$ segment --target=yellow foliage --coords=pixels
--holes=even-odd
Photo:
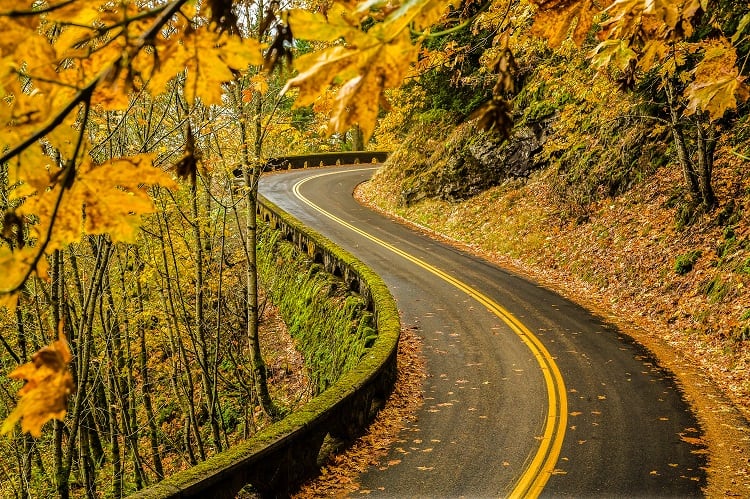
[[[90,158],[85,159],[76,169],[75,179],[68,180],[69,170],[49,167],[43,168],[37,165],[40,177],[39,184],[46,186],[53,178],[58,179],[52,188],[40,189],[16,209],[16,215],[26,220],[36,219],[39,223],[29,226],[29,232],[34,244],[12,250],[6,246],[0,246],[0,290],[14,289],[21,284],[29,269],[35,267],[38,275],[44,278],[46,259],[39,255],[43,248],[45,255],[79,240],[83,234],[109,234],[113,241],[134,242],[142,215],[154,212],[155,208],[147,190],[148,186],[157,185],[169,188],[178,187],[170,175],[158,168],[152,166],[152,156],[145,154],[132,157],[115,159],[99,165],[94,165]],[[30,168],[19,168],[24,182],[30,181],[27,172],[36,172],[31,164],[21,163]]]
[[[20,419],[22,431],[28,432],[35,437],[41,436],[41,427],[51,419],[62,420],[66,414],[67,398],[75,389],[72,376],[67,368],[72,358],[65,337],[60,330],[59,339],[48,346],[42,348],[33,355],[31,362],[21,365],[9,374],[10,379],[25,380],[26,384],[18,391],[20,398],[19,403],[4,422],[0,430],[0,434],[8,434]]]
[[[360,12],[350,10],[339,4],[335,4],[328,17],[299,10],[289,12],[287,20],[295,36],[316,41],[331,41],[345,39],[345,44],[334,45],[322,50],[301,56],[294,62],[299,74],[287,82],[283,93],[294,87],[300,91],[294,105],[303,106],[311,104],[333,84],[341,83],[330,121],[330,132],[343,132],[355,124],[359,125],[367,141],[374,130],[380,104],[385,103],[384,90],[400,85],[418,55],[418,48],[412,44],[408,27],[413,22],[417,26],[423,26],[439,17],[446,7],[447,3],[428,0],[414,0],[405,2],[381,23],[374,26],[366,33],[359,30],[352,20],[361,18]]]
[[[704,56],[693,71],[694,79],[687,89],[686,94],[689,100],[687,113],[692,114],[699,110],[708,112],[712,121],[721,118],[727,110],[736,108],[738,99],[743,101],[748,99],[748,90],[744,82],[745,78],[739,74],[739,69],[736,65],[736,52],[725,38],[707,43]]]
[[[591,0],[530,0],[538,8],[532,28],[532,34],[547,39],[550,46],[558,48],[568,36],[571,28],[575,23],[571,36],[576,45],[580,46],[591,27],[595,16],[600,12],[602,3]]]

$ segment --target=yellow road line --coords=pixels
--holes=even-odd
[[[293,193],[301,201],[328,218],[386,249],[398,255],[440,278],[475,299],[505,323],[531,351],[538,363],[545,381],[548,403],[548,411],[541,440],[536,453],[514,485],[508,497],[538,497],[555,469],[561,450],[567,425],[567,394],[562,376],[553,357],[539,339],[522,323],[512,314],[498,303],[476,289],[422,260],[372,235],[336,216],[315,204],[300,193],[300,187],[308,181],[324,176],[361,170],[378,168],[377,167],[354,170],[340,170],[318,174],[301,180],[293,186]]]

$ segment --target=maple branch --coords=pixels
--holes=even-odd
[[[31,275],[36,269],[39,262],[44,255],[47,247],[50,242],[53,230],[62,201],[64,194],[73,182],[75,175],[75,164],[76,158],[80,152],[83,142],[83,137],[85,133],[85,127],[81,127],[75,150],[73,155],[68,161],[62,172],[60,172],[61,181],[59,183],[60,187],[60,191],[56,198],[47,229],[43,239],[31,263],[26,270],[22,278],[16,285],[9,289],[0,290],[0,294],[11,294],[20,290]],[[88,95],[89,100],[85,101],[84,123],[88,118],[90,107],[90,95]]]
[[[113,61],[74,96],[55,117],[19,144],[13,147],[0,157],[0,163],[5,163],[61,124],[66,116],[79,104],[90,98],[97,86],[109,76],[113,68],[117,67],[124,59],[126,55],[121,55]],[[155,37],[163,26],[182,6],[188,0],[176,0],[171,4],[167,5],[148,30],[141,35],[133,48],[127,53],[127,58],[131,60]]]
[[[82,122],[87,124],[89,117],[91,98],[96,87],[109,76],[113,68],[118,66],[126,56],[122,55],[111,63],[74,96],[52,120],[0,157],[0,163],[4,163],[24,150],[62,123],[65,117],[79,104],[84,103],[84,116]],[[50,242],[52,233],[65,191],[71,184],[75,177],[75,163],[83,144],[83,139],[86,127],[82,125],[74,153],[61,173],[60,191],[55,202],[50,218],[46,233],[32,262],[25,271],[21,280],[16,285],[9,289],[0,290],[0,294],[11,294],[20,290],[36,268]],[[132,58],[152,39],[169,19],[188,0],[177,0],[172,4],[168,5],[147,31],[141,35],[132,50],[128,51],[127,57]]]

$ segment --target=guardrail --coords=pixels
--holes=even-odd
[[[312,167],[329,166],[340,164],[381,163],[386,160],[390,153],[389,151],[345,151],[343,152],[330,152],[272,158],[266,161],[264,171],[273,171],[287,169],[295,169]],[[241,169],[235,169],[233,173],[235,177],[239,178],[243,177]]]
[[[381,278],[356,258],[316,232],[308,228],[266,199],[260,197],[258,215],[273,228],[281,231],[285,238],[332,273],[340,276],[352,289],[365,297],[369,309],[375,316],[378,338],[356,366],[341,377],[336,383],[283,420],[268,427],[246,441],[134,494],[131,498],[182,498],[195,497],[232,498],[246,485],[252,485],[255,491],[264,496],[287,496],[305,480],[318,474],[320,465],[335,446],[331,442],[348,442],[362,434],[392,390],[396,377],[396,356],[400,327],[398,311],[394,300]]]

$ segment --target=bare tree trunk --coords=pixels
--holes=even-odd
[[[76,367],[77,375],[77,385],[71,412],[71,420],[66,451],[58,478],[58,493],[61,498],[65,499],[70,496],[69,480],[75,452],[75,444],[80,439],[81,422],[87,410],[85,399],[88,391],[87,387],[93,343],[93,337],[92,333],[96,302],[101,289],[102,282],[112,250],[112,244],[105,237],[98,237],[93,245],[96,250],[96,260],[95,265],[82,308],[78,326],[78,347]]]
[[[207,402],[207,406],[214,445],[219,453],[222,449],[221,433],[217,416],[214,383],[210,370],[210,360],[206,330],[206,324],[204,310],[204,293],[205,289],[204,282],[204,259],[203,236],[200,223],[200,214],[198,204],[198,195],[197,182],[192,182],[191,187],[191,220],[195,242],[195,257],[196,261],[195,276],[195,303],[194,312],[198,337],[199,359],[204,391]]]
[[[357,124],[351,129],[352,139],[352,151],[363,151],[365,146],[364,141],[364,137],[361,129]]]
[[[108,405],[109,413],[109,422],[110,426],[109,430],[110,438],[110,454],[113,468],[112,475],[112,497],[119,498],[123,496],[123,477],[124,475],[122,463],[122,454],[119,441],[120,430],[117,421],[117,411],[115,401],[111,401]],[[108,378],[108,383],[110,395],[110,400],[113,398],[116,391],[116,380],[113,372],[110,370]]]
[[[698,117],[695,125],[697,133],[698,163],[697,161],[698,172],[698,176],[702,198],[706,209],[710,210],[716,207],[718,203],[712,184],[712,174],[714,159],[714,154],[716,143],[716,131],[710,124],[704,125]]]
[[[247,148],[247,131],[243,112],[239,123],[243,144],[243,175],[247,191],[246,198],[245,250],[247,258],[246,273],[247,319],[247,335],[255,385],[259,401],[262,409],[267,416],[274,420],[279,416],[269,394],[267,379],[267,370],[260,349],[259,332],[257,254],[257,193],[261,167],[257,162],[251,162]],[[256,119],[256,128],[255,151],[258,158],[262,145],[259,123]],[[241,102],[241,98],[236,101]]]
[[[143,293],[140,276],[143,266],[137,246],[135,248],[135,260],[136,276],[135,280],[137,293],[136,294],[136,311],[139,318],[136,328],[138,333],[139,345],[139,367],[142,383],[141,387],[144,405],[149,431],[149,438],[151,449],[151,455],[155,472],[158,480],[164,479],[164,474],[163,467],[159,450],[158,431],[155,418],[151,396],[152,390],[149,370],[147,365],[146,326],[143,319],[144,306],[143,301]]]
[[[670,127],[672,131],[678,161],[682,170],[685,182],[696,204],[704,204],[703,196],[694,164],[689,154],[676,101],[674,86],[670,80],[665,80],[665,86],[670,113]]]
[[[185,440],[192,465],[197,463],[190,440],[190,432],[194,431],[201,461],[206,459],[205,450],[197,421],[194,398],[195,388],[191,366],[186,353],[180,333],[177,316],[177,312],[174,302],[174,297],[171,284],[169,268],[169,261],[167,253],[166,239],[170,239],[170,250],[176,273],[177,270],[174,252],[169,233],[169,227],[165,211],[162,215],[164,221],[159,218],[159,239],[161,246],[167,290],[166,297],[169,304],[169,309],[168,313],[172,320],[171,331],[175,350],[184,368],[185,383],[179,383],[173,379],[175,390],[186,390],[183,398],[176,392],[179,400],[184,400],[187,405],[186,416],[189,422],[186,426],[187,435]]]

